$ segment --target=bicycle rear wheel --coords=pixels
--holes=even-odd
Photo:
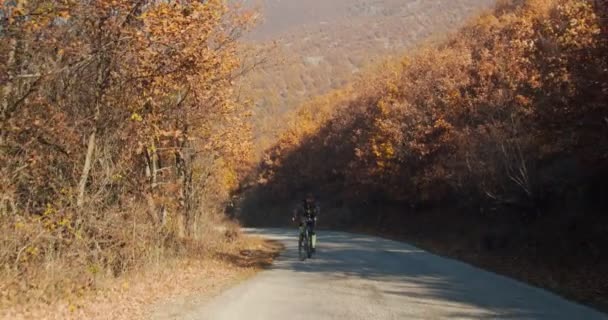
[[[311,258],[312,254],[312,241],[311,237],[310,230],[307,230],[306,233],[306,249],[307,257],[310,258]]]
[[[300,233],[298,244],[298,248],[299,256],[300,260],[304,260],[306,258],[307,250],[307,245],[306,232],[301,232],[303,233]]]

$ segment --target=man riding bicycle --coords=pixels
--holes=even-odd
[[[300,236],[300,240],[304,229],[303,227],[307,227],[311,230],[312,250],[314,253],[316,246],[316,238],[315,227],[318,215],[320,210],[318,205],[312,193],[308,193],[301,205],[294,209],[292,220],[299,222],[299,226],[301,231]]]

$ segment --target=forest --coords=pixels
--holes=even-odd
[[[286,225],[290,208],[307,192],[314,192],[321,202],[323,210],[320,224],[326,227],[360,230],[410,240],[444,254],[458,257],[560,291],[564,287],[579,293],[578,298],[587,302],[606,303],[608,284],[602,274],[608,267],[608,222],[606,215],[605,181],[608,177],[608,7],[606,1],[550,0],[502,1],[494,11],[483,14],[442,43],[419,48],[415,53],[387,61],[376,70],[366,73],[353,83],[302,105],[294,113],[276,144],[266,151],[257,168],[245,183],[241,209],[236,215],[249,225]],[[543,270],[531,276],[529,269]]]
[[[237,40],[253,23],[253,14],[218,0],[200,1],[48,1],[44,0],[4,1],[0,2],[0,71],[2,86],[0,97],[0,268],[2,303],[13,303],[23,296],[50,301],[63,292],[81,292],[95,287],[95,279],[101,275],[116,277],[128,271],[183,253],[189,239],[224,237],[212,228],[222,221],[224,207],[250,159],[249,105],[235,103],[233,84],[239,65]]]

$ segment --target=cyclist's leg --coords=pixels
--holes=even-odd
[[[316,236],[315,227],[315,223],[313,220],[310,224],[311,243],[311,246],[314,251],[316,248]]]

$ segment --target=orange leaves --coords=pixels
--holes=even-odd
[[[160,132],[160,136],[163,137],[168,137],[178,139],[183,136],[183,132],[180,130],[168,130],[170,131],[161,130]]]
[[[2,91],[3,106],[18,102],[13,113],[2,119],[2,127],[14,128],[3,142],[18,150],[9,155],[1,153],[0,160],[12,170],[26,164],[14,182],[23,190],[31,190],[22,206],[35,206],[55,197],[64,198],[55,191],[74,183],[86,154],[85,138],[97,130],[98,142],[92,154],[95,159],[86,193],[93,195],[106,195],[110,184],[131,189],[127,192],[141,191],[138,184],[150,178],[141,166],[148,165],[148,174],[158,173],[158,179],[167,178],[169,170],[157,167],[169,163],[167,156],[203,153],[223,160],[227,171],[237,172],[249,155],[248,106],[238,105],[233,99],[232,76],[239,63],[236,50],[236,37],[252,18],[251,14],[242,15],[230,8],[222,0],[198,1],[133,1],[129,0],[67,1],[30,0],[0,3],[3,11],[8,5],[15,24],[0,32],[0,55],[11,58],[0,62],[0,71],[10,71],[11,86]],[[234,178],[226,178],[220,186],[234,188]],[[127,179],[112,179],[118,172]],[[150,171],[151,160],[158,161]]]
[[[288,132],[280,141],[281,154],[275,156],[288,162],[271,168],[278,178],[269,182],[283,189],[301,185],[345,185],[349,194],[363,193],[367,190],[386,192],[396,196],[395,189],[420,191],[426,195],[436,182],[447,187],[440,192],[462,189],[465,182],[469,190],[479,189],[481,197],[485,197],[482,188],[491,185],[505,192],[522,192],[521,184],[514,183],[505,169],[528,164],[527,152],[533,155],[536,150],[567,143],[556,141],[566,133],[554,128],[568,127],[587,118],[586,111],[598,112],[605,99],[606,77],[602,70],[608,70],[600,49],[606,45],[599,37],[600,27],[594,9],[588,2],[573,0],[538,0],[507,6],[493,14],[486,14],[441,46],[421,49],[417,54],[383,66],[377,74],[365,74],[352,90],[343,90],[344,99],[336,101],[319,99],[303,106]],[[572,132],[578,134],[587,130],[573,127]],[[500,145],[509,145],[509,152],[501,151]],[[331,119],[319,121],[319,112]],[[279,179],[284,176],[293,177],[293,181]],[[597,133],[588,132],[584,135],[599,137]],[[446,194],[434,194],[440,200]],[[344,180],[334,181],[324,175]],[[405,194],[415,199],[418,194]]]
[[[436,120],[433,125],[433,129],[440,131],[448,131],[454,128],[453,127],[450,123],[448,123],[444,118],[440,118]]]
[[[555,30],[561,33],[558,38],[561,45],[571,47],[574,49],[588,48],[597,46],[599,40],[597,37],[601,31],[598,18],[595,14],[591,3],[580,1],[575,2],[569,1],[557,7],[558,13],[565,22],[566,27],[561,30]]]
[[[162,3],[157,4],[144,13],[142,17],[150,36],[153,40],[161,43],[172,42],[183,45],[185,45],[184,41],[193,41],[204,42],[219,26],[222,18],[227,9],[221,1],[214,0],[203,3],[199,2],[195,2],[185,5]]]

